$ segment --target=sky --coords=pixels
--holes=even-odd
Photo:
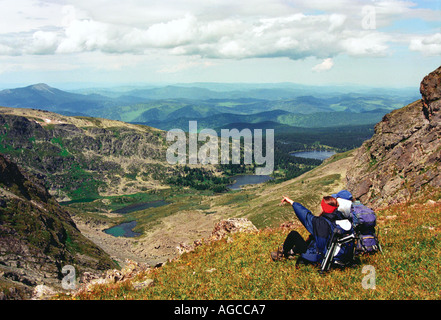
[[[424,76],[441,65],[441,0],[400,1],[394,0],[213,0],[0,0],[0,88],[4,88],[43,83],[64,88],[142,84],[208,82],[223,82],[268,83],[289,82],[311,85],[354,85],[392,87],[417,87]]]

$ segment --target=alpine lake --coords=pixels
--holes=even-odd
[[[125,222],[113,227],[104,230],[105,233],[112,235],[116,237],[136,237],[142,234],[133,232],[133,228],[135,228],[138,223],[134,220],[132,221]],[[151,208],[155,208],[163,206],[169,204],[169,203],[163,200],[157,200],[153,201],[135,204],[130,205],[114,211],[111,213],[122,214],[126,214],[137,211],[144,210]]]

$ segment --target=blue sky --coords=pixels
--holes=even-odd
[[[0,88],[25,85],[42,82],[61,87],[110,86],[123,84],[201,82],[290,82],[315,85],[350,84],[373,86],[416,87],[425,75],[441,65],[441,0],[409,1],[387,0],[340,0],[330,1],[308,0],[172,0],[104,0],[0,0]]]

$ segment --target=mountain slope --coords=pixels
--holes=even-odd
[[[168,165],[165,154],[166,148],[164,132],[144,126],[131,125],[121,122],[95,118],[69,117],[45,111],[28,109],[0,108],[0,152],[6,153],[20,165],[27,168],[38,177],[45,180],[51,192],[56,195],[58,199],[73,200],[84,198],[95,198],[100,194],[134,193],[142,190],[161,186],[161,172],[166,173]]]
[[[422,99],[414,102],[405,107],[389,113],[376,125],[374,136],[363,144],[354,157],[354,162],[348,173],[347,182],[348,188],[353,192],[354,196],[374,206],[379,206],[408,200],[418,193],[423,191],[441,187],[441,67],[425,77],[421,83],[421,89]]]
[[[62,209],[39,181],[19,168],[16,164],[10,161],[0,154],[0,292],[9,288],[18,288],[27,298],[36,284],[48,284],[59,287],[63,276],[61,269],[67,265],[73,265],[77,271],[83,273],[87,271],[94,273],[116,267],[115,263],[98,247],[82,235],[71,218],[68,212]],[[18,294],[11,298],[19,298]]]

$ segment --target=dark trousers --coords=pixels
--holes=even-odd
[[[289,255],[291,249],[293,252],[293,254],[298,254],[305,253],[307,249],[310,240],[309,238],[306,242],[300,234],[296,231],[291,231],[288,235],[283,245],[283,253],[285,257]]]

